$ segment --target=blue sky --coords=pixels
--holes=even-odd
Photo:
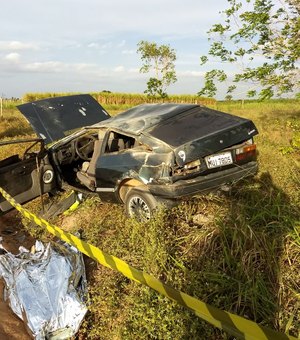
[[[204,1],[188,0],[153,0],[149,1],[137,0],[111,0],[107,1],[95,0],[9,0],[1,3],[0,68],[0,95],[8,97],[15,96],[19,97],[28,92],[85,92],[108,90],[116,92],[131,92],[142,93],[145,89],[148,75],[140,74],[141,60],[136,51],[139,40],[154,41],[159,44],[168,44],[177,51],[176,69],[178,81],[169,88],[168,92],[181,94],[185,93],[196,94],[203,83],[203,74],[212,66],[200,67],[200,56],[206,53],[209,47],[207,32],[212,25],[221,19],[220,10],[226,8],[227,0]]]

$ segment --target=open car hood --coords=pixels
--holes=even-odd
[[[82,95],[75,95],[59,97],[54,97],[20,105],[17,107],[26,118],[40,137],[44,139],[46,144],[59,140],[77,129],[85,126],[89,126],[110,118],[110,116],[100,104],[91,96],[87,94]]]

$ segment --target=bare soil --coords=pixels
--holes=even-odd
[[[23,246],[30,249],[34,242],[34,241],[26,232],[23,227],[20,219],[16,211],[12,211],[5,215],[0,217],[0,235],[4,248],[14,254],[18,253],[19,246]],[[27,333],[25,325],[11,310],[7,302],[3,300],[4,283],[0,278],[0,340],[27,340],[32,339]]]

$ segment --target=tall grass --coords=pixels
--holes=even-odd
[[[224,102],[211,104],[218,109],[252,119],[261,133],[255,139],[259,152],[259,173],[255,178],[238,184],[227,194],[212,194],[189,199],[170,211],[160,211],[153,221],[146,223],[138,223],[125,217],[121,206],[104,203],[97,199],[88,199],[70,216],[57,218],[54,222],[74,232],[80,231],[84,239],[140,269],[148,272],[167,283],[217,307],[251,319],[261,324],[299,337],[300,318],[300,151],[292,142],[300,129],[300,114],[299,101],[275,101],[260,103],[252,102]],[[189,311],[171,301],[109,269],[99,266],[90,260],[86,259],[90,296],[89,312],[79,332],[78,339],[229,339],[228,335],[204,322]],[[18,114],[5,112],[5,118],[0,123],[3,139],[7,128],[11,137],[20,135]],[[120,106],[109,104],[117,112],[132,104],[126,102]],[[27,204],[30,209],[38,211],[37,202]],[[38,231],[31,226],[27,226],[33,235]],[[38,236],[42,238],[47,236],[39,229]],[[24,130],[25,135],[31,132]]]
[[[0,117],[0,141],[6,140],[6,141],[32,137],[36,137],[36,136],[26,120],[15,108],[11,108],[8,105],[3,111],[3,115],[2,120]],[[27,144],[14,144],[12,145],[0,146],[0,160],[5,158],[13,154],[22,154],[29,145]]]
[[[101,92],[94,92],[90,93],[97,101],[103,105],[129,105],[133,106],[145,103],[160,103],[164,102],[185,103],[201,104],[206,105],[210,104],[210,105],[214,104],[217,100],[211,98],[201,97],[194,95],[171,95],[167,98],[163,99],[159,97],[149,97],[144,94],[118,93]],[[29,102],[42,99],[73,94],[76,93],[28,93],[23,96],[23,102]]]

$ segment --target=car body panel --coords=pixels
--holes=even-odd
[[[103,154],[97,159],[96,173],[96,183],[98,188],[102,189],[115,188],[116,182],[122,180],[125,174],[129,172],[133,173],[137,173],[141,166],[143,162],[144,154],[140,157],[133,157],[131,152],[124,152],[120,153]]]
[[[252,121],[244,121],[223,130],[216,131],[216,133],[204,136],[201,138],[191,141],[187,142],[180,146],[175,149],[175,153],[178,164],[183,164],[187,162],[193,161],[195,159],[207,156],[215,153],[251,138],[259,133]]]
[[[151,135],[159,139],[176,148],[187,143],[200,139],[209,137],[218,133],[232,129],[242,125],[249,124],[249,128],[253,130],[254,126],[250,120],[219,111],[214,110],[206,107],[197,106],[172,117],[171,119],[165,120],[155,125],[150,129],[147,130]],[[248,138],[248,134],[245,136],[240,136],[241,140]],[[182,133],[187,131],[189,133]]]
[[[0,161],[0,186],[14,197],[18,203],[25,203],[37,197],[43,193],[50,192],[56,188],[56,175],[54,169],[49,160],[49,156],[42,146],[40,152],[35,153],[31,152],[25,152],[22,158],[17,155],[10,156],[5,159]],[[12,206],[0,194],[0,211],[5,212],[11,210]],[[29,140],[18,141],[18,143],[32,143],[43,142],[37,139],[27,139]],[[16,142],[1,142],[0,145],[6,145],[13,144]]]
[[[116,183],[120,183],[124,180],[130,178],[136,179],[145,184],[158,181],[164,179],[164,173],[166,170],[166,164],[170,165],[173,153],[172,151],[165,153],[155,154],[149,150],[147,151],[137,148],[129,149],[119,153],[105,154],[100,155],[97,161],[96,172],[96,182],[99,193],[111,189],[115,189]],[[113,192],[116,190],[110,190]]]
[[[108,127],[122,131],[125,133],[138,135],[143,132],[143,133],[157,125],[163,122],[173,118],[189,110],[198,106],[199,105],[185,104],[171,104],[146,104],[137,106],[130,109],[117,115],[118,116],[111,117],[108,121],[99,123],[99,126],[103,125]]]
[[[249,139],[258,134],[258,132],[253,122],[250,120],[208,108],[197,105],[175,104],[148,104],[135,107],[99,124],[107,126],[131,134],[141,134],[147,136],[153,137],[165,143],[175,150],[176,160],[181,165],[197,158],[206,156],[243,141]]]
[[[56,141],[66,136],[69,132],[79,128],[97,123],[110,117],[103,107],[90,95],[75,95],[71,96],[56,97],[19,105],[18,108],[30,123],[38,135],[43,138],[46,144]]]
[[[229,183],[234,183],[251,176],[253,176],[257,173],[258,169],[257,162],[253,161],[237,167],[234,167],[221,170],[217,172],[211,173],[201,176],[194,177],[189,179],[183,179],[167,185],[152,184],[149,188],[153,195],[162,198],[167,198],[178,199],[189,196],[208,192],[213,191]]]

